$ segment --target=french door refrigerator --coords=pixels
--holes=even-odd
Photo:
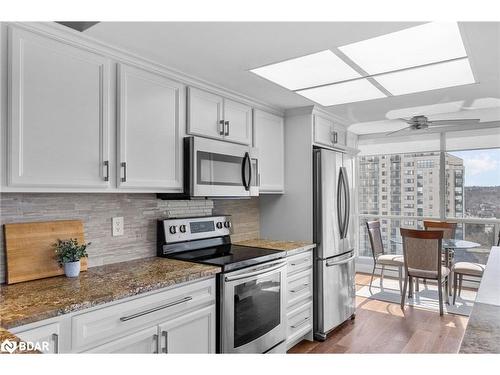
[[[323,149],[313,149],[314,173],[314,241],[317,245],[314,262],[315,285],[314,292],[314,335],[317,340],[325,340],[327,333],[348,319],[354,317],[355,309],[355,299],[354,234],[352,210],[354,201],[353,200],[352,184],[354,171],[354,160],[352,156],[339,152]]]

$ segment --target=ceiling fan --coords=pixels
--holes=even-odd
[[[430,120],[424,115],[419,115],[411,117],[410,119],[399,118],[399,120],[406,122],[409,126],[386,134],[386,136],[391,136],[397,133],[405,131],[409,131],[424,130],[430,127],[448,126],[453,125],[472,124],[476,123],[480,121],[480,119],[460,119],[438,120]]]

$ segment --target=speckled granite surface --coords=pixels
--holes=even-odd
[[[499,296],[500,288],[500,247],[493,246],[491,250],[486,267],[468,323],[459,353],[491,353],[500,354],[500,300]]]
[[[90,268],[87,272],[82,272],[78,278],[72,279],[61,276],[9,285],[0,285],[0,327],[7,329],[102,304],[181,283],[212,276],[221,271],[219,267],[198,264],[162,258],[153,257]]]
[[[260,239],[254,239],[250,240],[240,241],[235,244],[245,246],[257,247],[275,250],[285,251],[287,256],[296,254],[313,249],[317,246],[312,243],[305,242],[289,241],[283,241]]]

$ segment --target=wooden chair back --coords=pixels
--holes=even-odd
[[[371,246],[372,254],[375,261],[379,255],[384,254],[384,247],[381,234],[380,225],[380,221],[367,221],[366,224]]]
[[[457,223],[437,221],[424,221],[423,223],[426,231],[443,231],[443,239],[453,239],[455,238]]]
[[[433,230],[431,231],[400,228],[400,232],[403,240],[403,248],[405,269],[408,275],[422,278],[437,279],[441,279],[441,246],[443,235],[443,231]]]

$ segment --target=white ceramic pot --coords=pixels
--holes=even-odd
[[[72,262],[64,263],[64,267],[65,275],[68,277],[78,277],[78,276],[80,272],[80,262],[79,260],[75,262]]]

